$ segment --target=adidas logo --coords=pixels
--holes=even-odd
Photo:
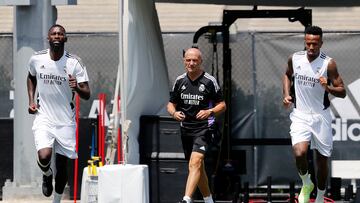
[[[201,146],[199,149],[203,151],[206,151],[205,146]]]
[[[333,98],[331,101],[332,106],[331,109],[331,113],[333,121],[332,125],[333,137],[333,141],[356,141],[356,142],[360,141],[360,93],[359,88],[360,90],[360,79],[357,80],[348,85],[348,90],[346,98]]]

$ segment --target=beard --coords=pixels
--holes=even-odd
[[[49,42],[50,46],[51,49],[55,52],[61,52],[59,51],[63,50],[64,46],[64,42],[54,42],[56,43],[52,42]]]

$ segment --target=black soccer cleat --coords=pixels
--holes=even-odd
[[[49,197],[52,195],[53,189],[52,180],[53,182],[53,175],[51,174],[52,175],[48,176],[43,175],[42,191],[44,195],[44,196]]]

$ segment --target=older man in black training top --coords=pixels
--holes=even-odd
[[[215,127],[215,116],[220,114],[225,111],[226,105],[223,99],[221,90],[215,78],[203,70],[201,66],[202,62],[201,51],[196,48],[189,48],[184,55],[184,64],[187,72],[177,77],[171,92],[170,100],[167,106],[167,110],[172,117],[181,123],[181,132],[186,158],[189,159],[189,173],[186,185],[185,194],[181,203],[191,203],[194,191],[198,186],[203,196],[205,203],[214,203],[208,184],[208,180],[205,169],[204,162],[205,154],[209,147],[216,132]]]

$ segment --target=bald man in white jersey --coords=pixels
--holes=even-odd
[[[67,181],[67,167],[68,159],[77,159],[75,132],[75,111],[73,101],[75,92],[83,99],[88,100],[90,96],[90,89],[88,83],[88,77],[86,68],[78,57],[70,54],[64,50],[64,45],[67,40],[66,32],[63,26],[56,24],[51,27],[48,32],[48,38],[50,48],[42,51],[37,52],[29,59],[27,84],[29,104],[28,110],[30,114],[34,114],[35,118],[32,129],[34,134],[35,146],[38,153],[38,158],[37,162],[43,173],[42,193],[48,197],[52,195],[53,189],[53,172],[50,167],[51,163],[52,152],[55,151],[55,165],[56,169],[55,180],[55,191],[53,199],[53,203],[59,203]],[[36,88],[38,94],[35,100],[35,93]]]
[[[324,53],[319,50],[323,44],[322,37],[322,28],[315,26],[306,27],[305,34],[305,51],[300,51],[295,53],[289,57],[286,70],[283,79],[283,104],[287,109],[294,103],[294,107],[290,117],[291,121],[290,132],[294,154],[299,175],[302,181],[303,185],[298,196],[299,203],[309,203],[310,195],[314,187],[308,172],[308,164],[307,155],[309,143],[311,149],[315,150],[316,155],[317,173],[316,171],[317,181],[317,190],[316,203],[323,203],[328,173],[328,159],[331,155],[333,144],[330,109],[329,111],[330,102],[328,98],[329,93],[337,97],[345,98],[346,92],[343,81],[338,72],[335,60],[329,57]],[[290,91],[292,84],[295,91]]]

